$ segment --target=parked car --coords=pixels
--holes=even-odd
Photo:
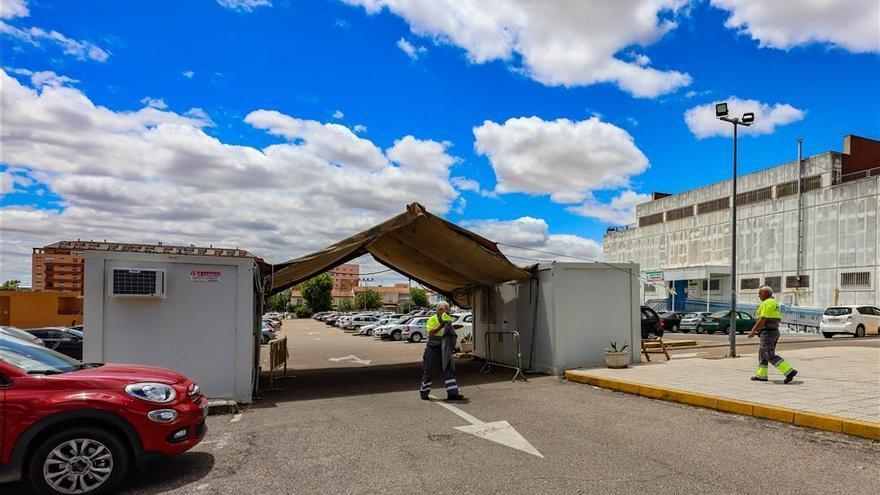
[[[457,334],[457,347],[460,347],[462,340],[468,336],[473,337],[473,317],[472,313],[458,314],[459,317],[453,325]]]
[[[266,322],[262,322],[261,327],[261,344],[265,345],[276,338],[276,334],[275,330],[271,325]]]
[[[709,312],[693,312],[685,315],[680,321],[679,326],[679,330],[685,333],[688,333],[692,331],[699,333],[703,333],[704,331],[701,326],[702,322],[712,313]]]
[[[831,338],[837,334],[850,334],[857,338],[861,338],[868,334],[877,335],[880,331],[880,309],[873,306],[848,305],[830,307],[825,310],[820,323],[820,331],[825,338]]]
[[[207,400],[195,383],[183,374],[167,369],[138,365],[84,363],[46,348],[5,336],[0,336],[0,385],[5,393],[0,393],[0,411],[5,411],[5,434],[0,436],[0,481],[25,480],[29,485],[29,493],[54,494],[83,494],[113,493],[118,484],[127,478],[132,468],[143,467],[151,458],[178,455],[198,444],[206,435]],[[161,478],[161,473],[152,473],[154,477]]]
[[[83,339],[83,333],[70,328],[60,327],[47,327],[43,328],[27,329],[27,332],[43,341],[44,345],[48,348],[76,359],[82,359]]]
[[[710,334],[714,334],[715,332],[728,333],[730,325],[730,311],[720,311],[710,314],[701,324],[701,328]],[[743,312],[737,312],[736,332],[741,334],[750,331],[756,322],[756,319],[750,314]]]
[[[363,335],[372,336],[374,329],[380,326],[396,321],[396,318],[382,318],[376,321],[359,327],[357,331],[357,335]]]
[[[39,345],[44,345],[43,341],[36,336],[26,331],[19,329],[15,327],[5,326],[0,326],[0,335],[3,335],[18,338]]]
[[[641,322],[641,339],[658,338],[663,336],[663,329],[660,324],[660,317],[652,308],[645,306],[641,306],[640,310]]]
[[[263,318],[263,322],[268,324],[277,331],[281,326],[281,321],[279,320],[268,318]]]
[[[427,338],[426,324],[428,320],[428,317],[415,317],[402,327],[399,341],[405,339],[411,342],[417,343],[421,342]]]
[[[681,324],[681,320],[685,317],[686,313],[682,312],[666,312],[662,314],[658,313],[661,319],[660,323],[663,328],[664,332],[668,331],[671,332],[678,332]]]
[[[388,339],[397,341],[402,340],[402,332],[405,325],[415,317],[404,316],[400,319],[385,325],[376,328],[373,332],[373,337],[376,339],[386,340]]]
[[[343,329],[352,330],[356,330],[362,326],[369,324],[375,323],[379,319],[375,316],[371,315],[356,315],[347,321]]]

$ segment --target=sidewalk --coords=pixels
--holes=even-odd
[[[836,346],[784,351],[780,354],[800,372],[791,384],[783,384],[781,375],[770,366],[770,383],[752,382],[749,378],[754,374],[757,361],[754,351],[735,359],[676,359],[616,370],[605,368],[571,370],[566,372],[567,379],[630,393],[810,426],[880,439],[880,347],[848,347]],[[854,430],[865,430],[865,435]]]

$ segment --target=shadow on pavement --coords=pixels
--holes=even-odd
[[[188,452],[181,455],[156,462],[147,466],[141,472],[133,471],[129,475],[113,493],[147,495],[160,494],[195,483],[207,476],[214,467],[215,459],[213,455],[203,452]],[[30,495],[34,493],[26,482],[0,485],[0,492],[4,495]]]
[[[147,466],[141,472],[133,473],[121,487],[120,494],[135,493],[142,495],[160,494],[192,484],[195,484],[210,474],[215,464],[215,459],[212,454],[204,452],[188,452],[178,456],[158,461]]]
[[[422,371],[422,362],[391,365],[318,369],[288,371],[288,379],[276,379],[275,386],[280,390],[261,390],[259,397],[252,407],[256,409],[274,407],[279,403],[406,391],[411,391],[415,397],[418,392]],[[457,381],[462,388],[462,394],[467,395],[467,386],[510,381],[514,377],[514,371],[508,368],[493,367],[491,373],[483,374],[479,372],[483,364],[483,360],[456,360]],[[446,397],[442,386],[431,391],[439,397]],[[434,384],[444,384],[439,372],[435,372]],[[260,387],[267,387],[268,383],[263,379]]]

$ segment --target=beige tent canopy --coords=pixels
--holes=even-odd
[[[532,277],[529,272],[512,264],[500,251],[494,242],[427,212],[421,204],[413,203],[407,206],[406,212],[317,252],[275,265],[268,276],[270,293],[276,293],[341,264],[368,253],[381,263],[453,299],[461,307],[472,307],[473,288]]]

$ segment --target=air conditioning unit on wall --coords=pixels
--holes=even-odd
[[[138,298],[166,298],[166,269],[128,268],[118,267],[112,269],[112,279],[110,287],[110,297]]]

